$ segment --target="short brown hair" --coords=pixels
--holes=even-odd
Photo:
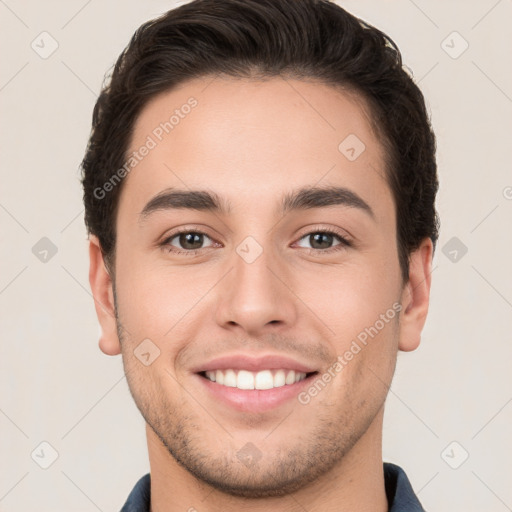
[[[380,31],[328,0],[195,0],[142,25],[134,34],[129,44],[119,57],[108,82],[103,89],[94,108],[92,130],[82,165],[86,225],[90,233],[97,236],[108,261],[115,248],[116,230],[115,219],[122,183],[99,197],[98,191],[124,164],[134,125],[143,107],[155,96],[187,80],[218,74],[235,77],[270,77],[285,76],[300,79],[314,79],[326,84],[349,88],[362,96],[370,106],[373,127],[381,137],[387,155],[386,173],[396,206],[398,255],[404,280],[408,277],[409,255],[428,236],[435,243],[438,237],[438,221],[434,200],[438,189],[435,140],[421,91],[403,68],[400,51],[391,39]]]

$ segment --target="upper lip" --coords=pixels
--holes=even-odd
[[[218,357],[203,364],[199,365],[191,371],[197,373],[214,370],[240,369],[256,372],[269,369],[282,369],[293,370],[306,373],[314,372],[318,370],[310,365],[309,365],[286,356],[269,354],[257,357],[245,354],[232,354]]]

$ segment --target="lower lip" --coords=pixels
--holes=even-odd
[[[211,381],[207,378],[200,375],[196,374],[203,386],[218,400],[242,412],[261,413],[278,407],[289,401],[296,399],[301,390],[310,385],[317,373],[314,373],[302,380],[293,384],[265,390],[243,390],[238,388],[221,385]]]

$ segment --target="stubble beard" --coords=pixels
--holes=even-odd
[[[365,409],[366,415],[362,418],[360,414],[362,404],[349,404],[350,393],[346,393],[337,406],[333,403],[316,415],[316,424],[306,432],[302,431],[303,425],[297,424],[297,436],[289,444],[290,436],[283,437],[279,445],[279,452],[260,452],[260,458],[249,463],[237,455],[244,445],[225,432],[225,447],[221,453],[207,445],[208,436],[219,432],[218,424],[206,426],[209,416],[192,397],[189,403],[198,406],[188,414],[170,400],[156,380],[151,380],[154,389],[148,389],[148,384],[139,378],[131,347],[122,351],[124,368],[131,395],[146,422],[175,461],[198,480],[225,494],[235,497],[254,499],[285,496],[304,488],[327,474],[339,464],[368,429],[383,406],[384,400],[377,406]],[[116,305],[117,331],[122,348],[132,345],[121,323]],[[293,422],[293,414],[283,422]],[[218,434],[214,443],[219,447]],[[280,435],[278,429],[271,435]],[[351,406],[347,415],[347,405]]]

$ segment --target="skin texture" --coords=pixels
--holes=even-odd
[[[124,182],[117,215],[117,237],[114,270],[107,272],[96,237],[90,239],[90,280],[102,329],[100,349],[108,355],[121,353],[131,393],[147,424],[153,512],[195,509],[201,511],[262,510],[291,511],[387,510],[381,452],[383,407],[399,351],[416,349],[428,310],[432,246],[427,238],[411,256],[409,282],[402,283],[397,253],[395,206],[385,177],[383,149],[369,122],[364,103],[352,93],[317,83],[278,78],[262,81],[205,78],[191,81],[150,101],[137,120],[129,151],[139,149],[158,125],[192,96],[199,102],[130,173]],[[265,412],[243,412],[212,398],[193,369],[218,356],[235,353],[252,355],[281,354],[316,367],[321,376],[364,330],[396,305],[402,308],[306,406],[295,398]],[[282,198],[300,187],[340,186],[354,192],[372,208],[373,216],[360,208],[344,205],[280,212]],[[163,208],[141,217],[144,206],[156,195],[170,188],[211,191],[230,204],[230,213]],[[188,255],[178,236],[168,241],[179,227],[206,234],[198,252]],[[349,134],[356,134],[367,149],[352,162],[337,147]],[[150,339],[161,354],[147,367],[133,353],[143,339]],[[263,251],[251,264],[242,258],[236,248],[250,235]],[[334,236],[326,246],[315,245],[309,234],[333,230],[350,242],[346,247]],[[249,466],[238,455],[244,447],[258,454]]]

